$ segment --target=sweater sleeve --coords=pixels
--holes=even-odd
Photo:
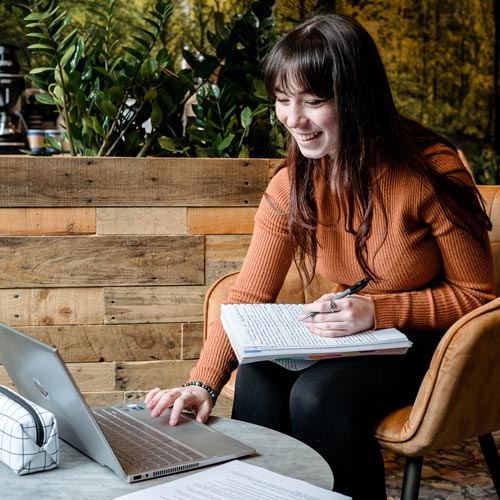
[[[293,256],[288,235],[288,196],[289,190],[286,169],[282,169],[272,180],[260,204],[255,219],[255,226],[250,245],[242,267],[225,303],[245,303],[274,302],[281,288],[292,261]],[[237,365],[237,361],[219,317],[217,318],[208,334],[197,364],[190,373],[190,380],[202,381],[210,385],[218,394]]]
[[[493,262],[490,243],[486,229],[480,239],[476,239],[466,231],[453,224],[446,216],[433,188],[423,182],[420,190],[419,217],[429,228],[441,255],[442,274],[426,287],[407,292],[373,295],[375,310],[375,328],[396,327],[402,329],[437,330],[447,329],[462,316],[494,298],[495,283]],[[464,178],[467,174],[460,163],[450,159],[450,155],[441,155],[449,165],[445,168],[454,175]]]

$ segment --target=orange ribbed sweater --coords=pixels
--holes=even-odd
[[[479,242],[455,226],[446,218],[432,188],[408,172],[392,172],[387,169],[379,182],[387,218],[375,206],[371,234],[367,244],[370,267],[380,279],[371,281],[361,293],[370,295],[375,305],[375,328],[395,327],[401,329],[444,330],[466,313],[494,298],[495,279],[489,239],[485,231],[483,242]],[[274,302],[280,290],[293,259],[288,238],[287,216],[289,193],[288,173],[286,168],[278,172],[269,184],[256,215],[254,232],[248,252],[237,281],[230,291],[227,302]],[[332,282],[349,285],[364,277],[355,257],[353,236],[345,231],[343,222],[336,225],[338,208],[325,182],[318,181],[316,187],[319,215],[317,272]],[[190,379],[203,381],[219,392],[238,363],[219,319],[214,323],[196,366],[191,372]],[[438,171],[451,173],[473,182],[456,154],[442,144],[429,149],[434,167]]]

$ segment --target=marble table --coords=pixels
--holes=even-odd
[[[167,482],[197,472],[191,471],[132,484],[127,483],[117,476],[110,470],[96,463],[70,446],[61,441],[61,455],[59,468],[41,473],[23,476],[18,476],[5,465],[0,462],[0,483],[3,492],[7,492],[9,500],[53,500],[58,499],[85,500],[92,498],[102,500],[113,499],[121,495]],[[315,485],[331,490],[333,486],[333,475],[328,465],[320,455],[308,446],[295,439],[275,431],[251,424],[220,417],[211,417],[208,424],[232,437],[244,442],[257,450],[258,454],[240,459],[287,476],[303,480]]]

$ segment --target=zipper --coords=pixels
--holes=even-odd
[[[37,411],[25,400],[13,391],[4,386],[0,386],[0,393],[2,393],[17,403],[27,411],[32,417],[34,421],[36,434],[36,443],[38,447],[42,446],[44,442],[44,427],[41,419]]]

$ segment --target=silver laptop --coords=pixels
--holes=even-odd
[[[18,392],[25,397],[56,415],[60,438],[97,462],[109,468],[130,483],[184,471],[256,453],[254,449],[205,425],[197,423],[192,416],[183,414],[179,424],[175,426],[168,425],[168,413],[158,418],[153,418],[141,402],[121,404],[90,410],[56,348],[50,346],[16,330],[0,323],[0,362],[4,365]]]

